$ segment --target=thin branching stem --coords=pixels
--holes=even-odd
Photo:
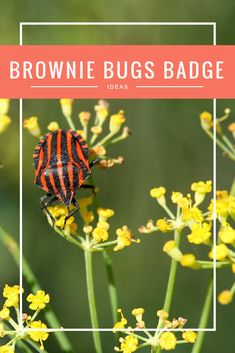
[[[11,235],[8,233],[0,226],[0,240],[7,249],[12,256],[17,266],[19,266],[19,249],[18,245]],[[22,260],[22,265],[23,275],[30,287],[32,292],[35,293],[36,291],[42,289],[36,277],[24,256]],[[60,331],[54,333],[57,340],[61,348],[62,352],[67,353],[73,353],[74,351],[72,346],[70,342],[67,337],[65,332]],[[52,309],[48,305],[44,313],[47,323],[52,327],[61,327],[61,325]]]
[[[93,272],[92,263],[92,252],[88,249],[84,251],[85,259],[86,277],[87,285],[87,289],[89,308],[91,320],[92,328],[99,328],[96,306],[96,304],[94,286]],[[92,332],[96,353],[102,353],[102,349],[100,336],[100,332],[98,331],[94,331]]]
[[[208,321],[211,308],[213,293],[213,279],[211,279],[209,283],[205,300],[202,311],[201,317],[199,323],[199,328],[202,329],[206,328],[207,326]],[[192,349],[191,353],[200,353],[203,342],[204,341],[205,331],[199,331],[197,339]]]

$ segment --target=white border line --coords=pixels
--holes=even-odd
[[[74,26],[75,25],[90,26],[94,25],[95,26],[100,25],[98,26],[114,25],[118,25],[135,26],[144,25],[149,26],[153,25],[172,26],[184,25],[189,26],[193,25],[192,26],[196,25],[201,26],[216,26],[216,22],[20,22],[20,25],[25,26],[29,26],[36,25],[43,26],[47,25],[51,26],[64,25]]]
[[[19,41],[20,45],[23,45],[23,26],[31,26],[35,25],[42,26],[53,26],[62,25],[71,26],[75,25],[88,26],[105,26],[107,25],[112,26],[116,25],[137,26],[145,25],[148,26],[154,25],[169,26],[177,26],[181,25],[190,26],[213,26],[213,45],[216,45],[216,22],[20,22],[19,35]],[[20,287],[23,288],[23,262],[22,264],[23,256],[23,183],[22,185],[23,177],[23,168],[22,164],[23,158],[22,142],[23,122],[23,100],[19,99],[20,117],[20,222],[19,226],[20,248]],[[197,328],[185,328],[184,331],[211,332],[216,332],[216,255],[216,248],[214,245],[213,274],[213,328],[207,328],[203,329]],[[215,140],[216,132],[216,99],[213,98],[213,152],[213,187],[214,213],[216,206],[216,138]],[[68,332],[93,332],[97,331],[106,332],[112,332],[114,328],[100,328],[96,329],[92,328],[58,328],[54,329],[48,329],[47,332],[57,332],[61,331]],[[23,302],[22,293],[20,293],[20,329],[24,332],[22,319],[23,311]],[[213,225],[213,243],[216,244],[216,222],[214,218]],[[155,332],[157,328],[147,328],[146,330]],[[180,329],[171,329],[168,331],[183,331]],[[133,331],[140,331],[140,329],[133,329]],[[166,331],[165,329],[161,329],[158,331]]]

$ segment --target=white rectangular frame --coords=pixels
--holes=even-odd
[[[20,22],[19,31],[19,44],[23,46],[23,27],[26,26],[99,26],[148,26],[152,25],[157,26],[211,26],[213,31],[213,45],[216,46],[216,22]],[[19,271],[20,287],[23,288],[23,182],[23,133],[23,100],[22,97],[19,101],[20,119],[19,123],[20,139],[20,154],[19,158],[20,162],[19,179],[19,193],[20,191],[19,206],[20,209],[19,214],[20,218],[19,223],[19,233],[20,255],[20,267]],[[184,331],[209,332],[215,332],[216,330],[216,272],[216,248],[214,245],[213,272],[213,328],[185,328]],[[213,213],[216,214],[216,138],[215,140],[216,132],[216,98],[213,98],[213,190],[214,208]],[[113,328],[51,328],[44,331],[51,332],[61,331],[68,332],[92,332],[96,331],[107,332],[112,332]],[[23,294],[21,290],[20,295],[20,302],[19,306],[20,312],[20,330],[24,331],[22,318],[23,312]],[[216,244],[216,220],[213,216],[213,244]],[[27,329],[27,331],[41,331],[41,329]],[[156,331],[156,328],[145,328],[149,331]],[[183,331],[180,329],[170,329],[170,331]],[[165,329],[161,329],[158,331],[165,331]],[[134,329],[132,331],[138,330],[140,329]]]

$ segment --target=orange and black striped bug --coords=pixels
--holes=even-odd
[[[88,146],[84,138],[75,131],[71,130],[60,130],[45,134],[36,146],[33,157],[34,165],[36,170],[34,183],[40,188],[48,193],[40,199],[41,209],[44,209],[50,217],[54,225],[55,221],[48,209],[48,206],[58,201],[64,204],[68,209],[68,215],[65,217],[64,226],[69,218],[75,214],[79,210],[79,206],[75,198],[76,190],[79,188],[90,188],[94,193],[95,187],[92,185],[83,184],[86,179],[91,175],[91,167],[98,162],[98,158],[89,164],[88,159]],[[70,211],[69,206],[72,204],[75,208]]]

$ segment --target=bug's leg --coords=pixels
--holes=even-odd
[[[95,164],[99,162],[100,160],[101,159],[97,158],[96,159],[92,161],[89,165],[90,168],[92,168]]]
[[[63,229],[65,228],[66,223],[68,219],[77,213],[80,207],[79,206],[75,198],[73,198],[72,201],[72,203],[75,207],[76,208],[71,211],[70,210],[67,216],[65,217]],[[67,209],[69,210],[69,208]]]
[[[91,189],[93,194],[96,195],[97,188],[93,185],[84,184],[80,186],[80,188],[89,189]]]
[[[51,214],[48,209],[48,206],[57,200],[57,197],[55,197],[51,198],[52,195],[48,194],[40,198],[41,210],[45,210],[45,211],[50,218],[52,222],[53,227],[54,229],[55,220],[53,216]]]
[[[59,199],[57,197],[52,195],[53,194],[48,194],[40,198],[40,202],[42,207],[39,209],[43,210],[44,209]],[[53,196],[53,198],[50,197]]]

